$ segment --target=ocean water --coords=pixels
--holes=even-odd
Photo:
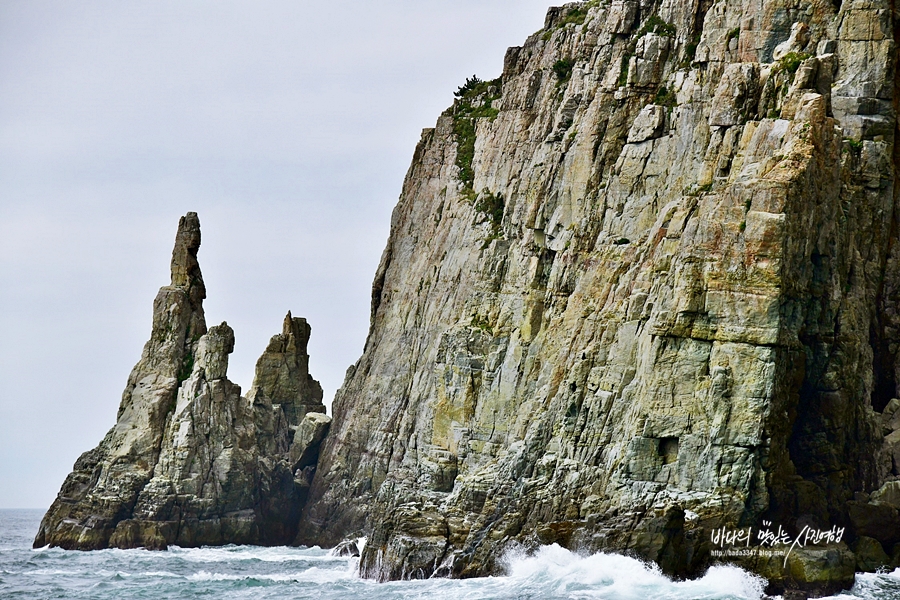
[[[555,545],[542,548],[533,555],[509,556],[507,576],[460,580],[436,579],[379,584],[356,577],[358,559],[331,556],[327,549],[308,548],[237,546],[191,549],[175,548],[162,552],[140,550],[66,551],[58,549],[31,549],[31,542],[43,513],[38,510],[0,510],[0,599],[190,599],[194,598],[237,599],[354,599],[378,600],[409,599],[494,599],[723,600],[762,599],[765,581],[732,566],[715,566],[699,579],[677,582],[668,579],[655,568],[628,557],[606,554],[579,556]],[[900,599],[900,570],[889,574],[859,576],[856,588],[836,599]]]

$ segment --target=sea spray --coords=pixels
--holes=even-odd
[[[688,600],[700,598],[758,599],[763,597],[766,580],[733,566],[714,566],[700,579],[676,582],[666,577],[656,565],[622,555],[602,553],[582,556],[555,545],[541,547],[531,555],[515,552],[505,560],[509,568],[508,583],[511,588],[526,593],[535,593],[532,597],[597,598],[622,600],[654,598],[681,599]]]

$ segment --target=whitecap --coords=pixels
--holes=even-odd
[[[583,557],[554,544],[529,555],[517,551],[505,559],[509,569],[508,584],[524,593],[549,597],[612,598],[619,600],[644,600],[649,597],[676,600],[696,600],[704,598],[722,598],[724,593],[737,600],[757,600],[763,597],[766,583],[764,579],[733,566],[713,566],[699,579],[676,582],[666,577],[656,565],[622,555],[601,553]]]
[[[689,598],[694,597],[699,598],[720,596],[726,590],[730,596],[742,599],[755,599],[764,597],[767,580],[733,565],[714,565],[700,579],[677,582],[673,584],[676,590],[687,594],[679,597]]]
[[[78,571],[51,569],[37,569],[35,570],[25,571],[21,574],[26,575],[49,576],[63,576],[82,575],[83,573]]]
[[[343,580],[355,579],[355,575],[351,574],[344,570],[321,569],[316,566],[301,572],[264,574],[244,574],[214,573],[207,571],[200,571],[187,577],[188,580],[197,582],[212,581],[269,581],[279,583],[289,582],[323,584],[337,582]]]
[[[133,576],[129,573],[118,571],[98,570],[95,574],[101,577],[110,578],[115,577],[124,578],[128,578]]]
[[[174,573],[166,571],[149,571],[147,572],[142,572],[135,575],[135,577],[158,578],[176,578],[181,579],[185,577]]]
[[[285,546],[273,547],[251,546],[237,546],[186,548],[171,546],[168,551],[170,555],[175,556],[185,561],[203,563],[245,561],[278,562],[305,561],[338,561],[346,559],[330,556],[328,552],[317,547],[313,548],[294,548]]]

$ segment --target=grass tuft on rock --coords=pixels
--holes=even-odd
[[[674,108],[677,104],[677,98],[676,93],[665,86],[660,86],[654,98],[654,104],[669,108]]]
[[[784,71],[792,75],[795,74],[802,62],[811,57],[811,55],[803,52],[790,52],[778,60],[772,72]]]

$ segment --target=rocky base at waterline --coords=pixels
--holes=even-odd
[[[201,242],[198,215],[190,212],[180,220],[171,266],[171,284],[161,289],[154,303],[152,335],[128,381],[115,424],[97,448],[81,455],[44,518],[33,545],[83,549],[217,545],[226,544],[286,544],[293,541],[318,455],[318,447],[330,424],[323,405],[321,386],[308,374],[307,344],[311,329],[304,319],[286,316],[282,333],[274,337],[257,363],[255,381],[247,397],[227,377],[228,358],[235,345],[234,331],[224,322],[207,330],[202,305],[206,293],[196,256]]]

